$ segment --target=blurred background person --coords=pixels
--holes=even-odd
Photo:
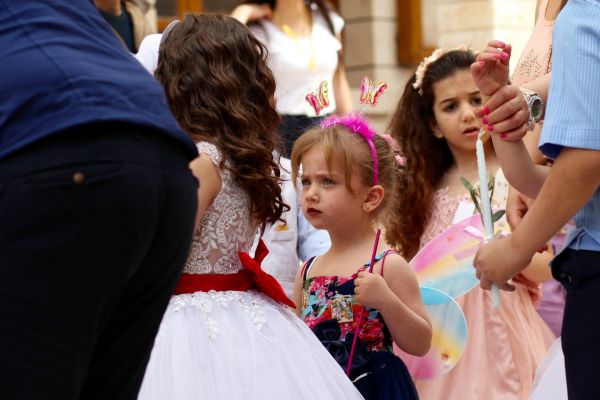
[[[157,32],[157,14],[155,6],[155,0],[93,0],[96,6],[103,18],[107,21],[130,52],[137,52],[140,44],[146,36]]]
[[[317,116],[315,111],[304,99],[307,93],[316,91],[322,81],[328,82],[330,105],[323,113],[334,112],[342,114],[352,111],[352,102],[348,83],[341,56],[342,48],[341,34],[345,21],[323,0],[312,0],[308,2],[301,0],[256,0],[244,2],[233,10],[232,16],[245,23],[250,24],[250,29],[266,46],[269,52],[268,63],[275,77],[277,87],[275,95],[277,103],[277,109],[282,119],[279,131],[285,146],[285,156],[289,158],[293,144],[299,135],[308,128],[317,124],[323,115]]]

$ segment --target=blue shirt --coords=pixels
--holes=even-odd
[[[556,158],[563,147],[600,150],[600,0],[569,0],[557,19],[553,35],[553,54],[552,58],[553,68],[545,120],[540,143],[540,150],[549,157]],[[576,249],[600,251],[600,190],[596,190],[593,196],[573,218],[576,226],[567,240],[567,246]]]
[[[0,159],[40,139],[74,126],[101,121],[120,121],[150,127],[173,137],[185,146],[192,158],[198,153],[192,141],[181,131],[167,106],[162,87],[126,50],[96,9],[91,0],[0,0]]]

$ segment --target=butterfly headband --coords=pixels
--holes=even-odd
[[[373,181],[375,185],[379,184],[379,165],[377,153],[374,144],[374,137],[378,134],[368,125],[367,120],[361,117],[362,110],[358,114],[343,116],[332,116],[325,119],[321,122],[321,127],[325,129],[335,125],[343,126],[362,137],[367,143],[369,147],[373,161]],[[372,107],[376,106],[382,93],[388,88],[387,82],[381,81],[377,83],[372,81],[366,76],[364,76],[361,83],[360,103],[364,105],[363,110],[367,105]],[[330,104],[329,99],[327,82],[323,80],[315,92],[308,93],[305,98],[314,110],[317,115]],[[383,136],[394,150],[397,146],[391,137],[387,137]],[[395,158],[399,165],[402,165],[400,158]]]
[[[345,127],[363,138],[367,143],[370,150],[373,161],[373,179],[374,185],[379,185],[379,166],[377,153],[374,144],[374,139],[377,134],[360,115],[348,115],[346,116],[332,116],[325,119],[320,124],[321,128],[326,129],[336,125]]]

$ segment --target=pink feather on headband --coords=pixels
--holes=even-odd
[[[379,184],[379,174],[377,153],[373,142],[374,138],[377,134],[368,124],[366,120],[358,115],[352,114],[345,116],[331,116],[323,120],[320,125],[324,129],[329,128],[335,125],[339,126],[343,126],[349,129],[353,132],[364,138],[368,145],[373,159],[373,180],[375,185]]]

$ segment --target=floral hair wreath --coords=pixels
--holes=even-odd
[[[415,75],[416,76],[415,81],[412,86],[416,90],[418,91],[419,95],[423,96],[423,91],[422,86],[424,78],[428,69],[429,65],[433,63],[439,59],[448,52],[457,50],[462,51],[467,51],[471,50],[468,46],[464,44],[452,49],[445,49],[439,48],[433,51],[431,55],[423,59],[420,63],[416,70]]]

